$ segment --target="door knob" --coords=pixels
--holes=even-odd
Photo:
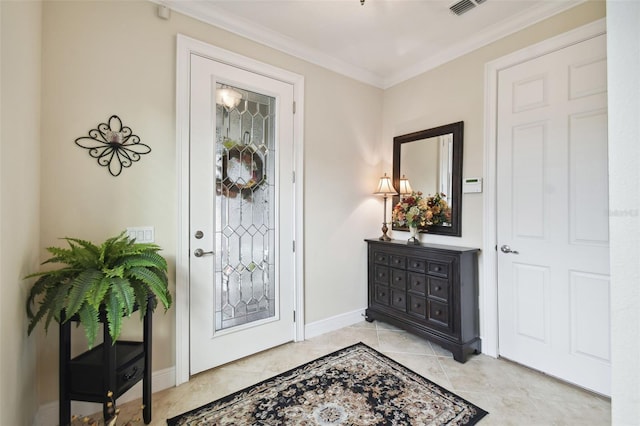
[[[510,246],[506,245],[504,245],[500,248],[503,253],[508,253],[517,254],[515,255],[519,254],[519,252],[511,249]]]
[[[214,251],[212,251],[204,252],[204,250],[200,248],[196,248],[198,249],[195,249],[194,254],[197,257],[201,257],[205,255],[213,255],[214,253]]]

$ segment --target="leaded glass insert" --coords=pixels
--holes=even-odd
[[[242,96],[239,102],[216,103],[216,209],[215,228],[216,238],[215,287],[215,330],[219,331],[273,317],[276,313],[275,250],[275,156],[274,126],[275,120],[275,98],[239,88],[217,83],[216,91],[230,90],[235,92],[232,99]]]

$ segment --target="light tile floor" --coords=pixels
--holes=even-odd
[[[153,394],[152,425],[166,425],[166,419],[170,418],[334,351],[361,341],[427,378],[475,404],[489,412],[479,425],[610,425],[610,400],[582,390],[516,364],[482,355],[473,356],[464,364],[454,361],[450,352],[421,338],[378,321],[371,323],[364,322],[297,343],[290,343],[208,371],[192,377],[188,383]],[[140,404],[138,400],[122,405],[119,420],[129,420]]]

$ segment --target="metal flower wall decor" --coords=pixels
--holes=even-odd
[[[132,134],[131,128],[122,125],[121,119],[117,115],[113,115],[109,118],[108,123],[100,123],[97,128],[89,131],[87,136],[76,138],[75,143],[79,146],[88,150],[91,157],[96,158],[99,165],[107,167],[111,175],[115,177],[119,175],[123,168],[129,167],[135,162],[139,161],[141,155],[151,153],[151,148],[147,145],[140,142],[140,138],[136,135]]]

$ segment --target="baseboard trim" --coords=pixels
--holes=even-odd
[[[40,406],[35,417],[34,426],[54,426],[58,425],[59,409],[59,401],[54,401]],[[152,393],[158,392],[171,387],[175,387],[175,367],[171,367],[166,369],[157,371],[152,374]],[[101,404],[79,401],[71,401],[71,410],[72,414],[81,415],[88,415],[102,411]],[[142,382],[140,381],[117,400],[118,404],[122,404],[142,397]]]
[[[365,308],[363,308],[350,312],[349,312],[325,319],[311,323],[305,325],[305,339],[312,338],[320,335],[326,333],[337,330],[341,328],[353,325],[364,320]]]

